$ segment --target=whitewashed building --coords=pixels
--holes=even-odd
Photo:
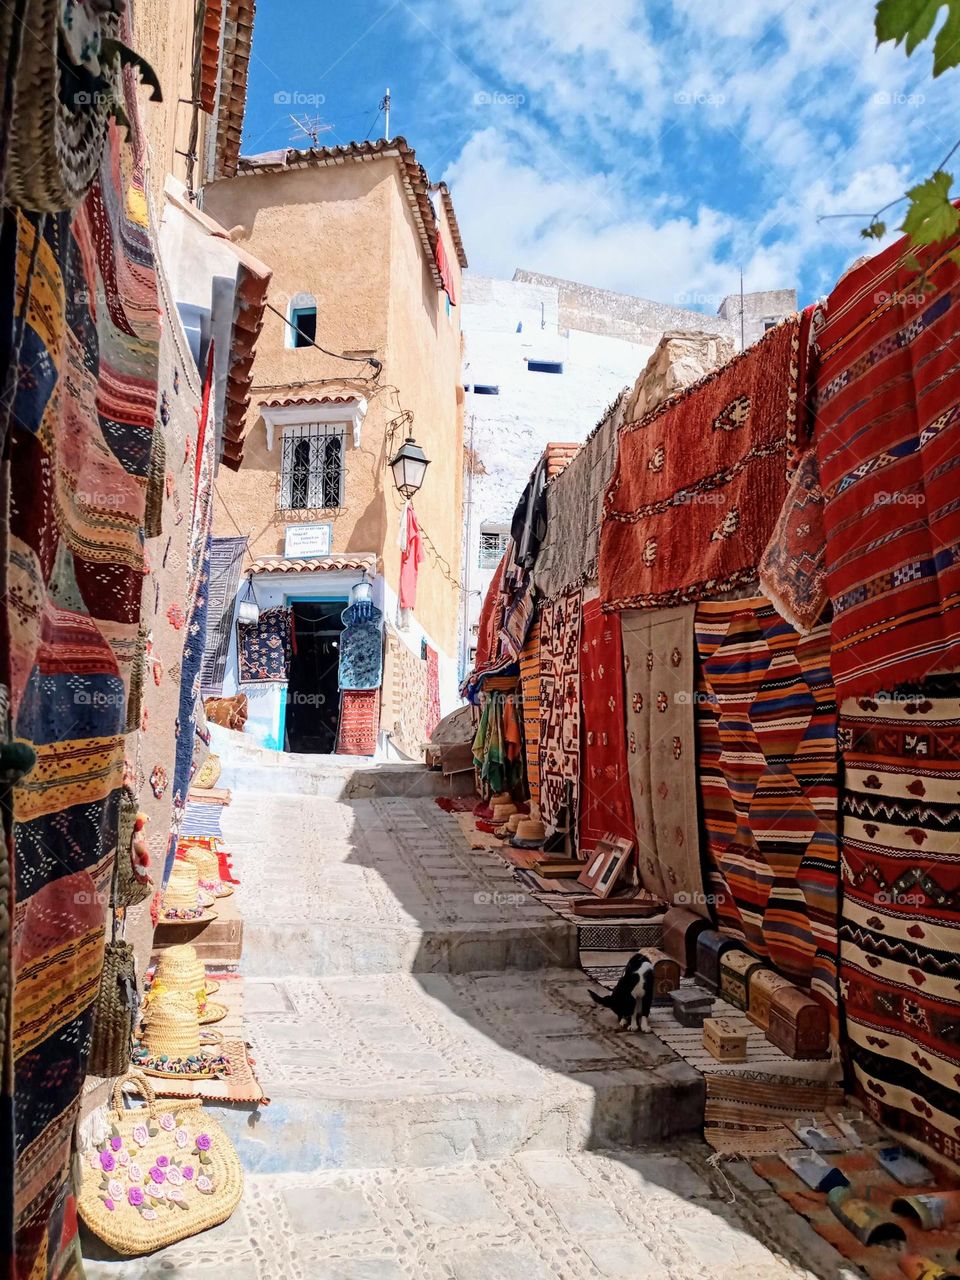
[[[737,348],[753,343],[767,328],[797,308],[795,290],[745,294],[723,298],[716,315],[650,301],[518,269],[511,281],[465,275],[463,283],[464,386],[466,396],[464,510],[464,581],[461,670],[470,667],[481,603],[508,539],[511,515],[531,471],[548,442],[582,442],[624,386],[632,386],[665,332],[676,330],[714,332],[729,337]]]

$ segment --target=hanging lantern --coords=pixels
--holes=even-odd
[[[412,436],[408,436],[390,463],[397,489],[405,499],[410,499],[422,487],[426,469],[431,464],[421,447],[417,444]]]
[[[246,588],[239,602],[238,615],[238,622],[246,624],[254,624],[259,621],[260,609],[253,586],[253,573],[251,572],[248,577]]]
[[[354,605],[360,603],[368,603],[372,602],[372,585],[365,572],[362,579],[351,588],[350,604]]]

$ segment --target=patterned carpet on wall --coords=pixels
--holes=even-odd
[[[583,606],[581,643],[582,761],[580,816],[580,848],[591,849],[608,834],[636,843],[633,809],[627,765],[624,714],[625,692],[620,617],[603,613],[598,599]]]
[[[672,610],[625,611],[621,616],[626,705],[626,746],[638,852],[638,865],[643,887],[667,902],[678,902],[709,918],[703,883],[697,809],[696,744],[694,729],[694,606],[685,606]]]
[[[840,956],[849,1056],[860,1093],[872,1116],[960,1166],[960,915],[960,676],[933,678],[915,691],[847,699],[842,705],[840,739],[845,771],[843,799],[844,900],[840,939]]]
[[[599,571],[601,599],[615,609],[672,606],[715,596],[755,581],[758,566],[787,493],[787,474],[797,427],[801,322],[795,317],[777,326],[741,355],[621,431],[617,466],[610,483],[600,541]]]
[[[541,623],[539,617],[533,624],[520,659],[520,685],[526,773],[531,805],[531,813],[535,816],[540,810],[540,666]]]
[[[204,698],[221,696],[227,658],[233,627],[235,601],[248,539],[241,537],[215,537],[211,543],[208,612],[208,625],[202,667],[202,690]]]
[[[960,670],[960,376],[955,340],[960,319],[960,267],[955,259],[957,239],[921,250],[904,238],[845,275],[825,303],[825,322],[817,334],[816,421],[815,439],[825,503],[827,583],[833,607],[833,670],[839,698],[874,693],[938,671]]]
[[[383,729],[390,734],[393,745],[403,754],[414,760],[423,760],[424,743],[428,740],[427,723],[429,700],[427,662],[410,649],[393,628],[388,626],[383,692]]]
[[[808,634],[823,617],[828,601],[825,562],[824,500],[815,450],[810,449],[800,459],[771,539],[762,557],[759,569],[760,588],[786,620],[801,634]]]
[[[34,1280],[75,1273],[76,1220],[70,1174],[70,1156],[103,957],[105,910],[112,875],[123,770],[127,691],[137,654],[144,557],[142,534],[157,401],[158,299],[143,187],[122,131],[111,125],[98,180],[73,215],[17,216],[17,304],[25,325],[8,436],[4,487],[10,498],[2,582],[9,618],[0,643],[0,681],[8,687],[13,736],[34,746],[38,760],[13,793],[15,908],[13,917],[14,1017],[12,1029],[17,1164],[4,1180],[5,1215],[16,1193],[18,1273]]]
[[[373,756],[376,752],[380,718],[381,690],[342,690],[336,750],[338,754],[365,756]]]
[[[567,802],[568,793],[572,798],[572,812],[567,815],[571,831],[575,833],[579,801],[580,769],[580,650],[582,603],[582,591],[575,591],[542,604],[540,661],[541,681],[540,795],[541,815],[546,824],[555,827]]]
[[[753,952],[802,985],[826,1005],[837,1032],[837,935],[839,900],[837,716],[830,671],[829,627],[822,626],[801,638],[763,597],[743,601],[699,604],[696,613],[696,638],[702,681],[697,701],[702,805],[706,830],[710,890],[721,929],[745,940]]]

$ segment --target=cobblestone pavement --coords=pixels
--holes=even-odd
[[[316,796],[247,795],[238,787],[224,823],[241,878],[248,1032],[270,1107],[219,1109],[248,1169],[243,1203],[228,1223],[145,1260],[99,1261],[95,1242],[87,1242],[89,1280],[223,1277],[233,1280],[602,1280],[852,1280],[856,1274],[742,1162],[715,1168],[708,1147],[692,1136],[670,1143],[662,1136],[694,1124],[697,1082],[654,1036],[616,1036],[586,997],[587,979],[573,965],[569,926],[520,893],[499,859],[469,851],[454,820],[428,799],[334,800]]]

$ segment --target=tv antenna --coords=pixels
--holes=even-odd
[[[333,126],[329,124],[323,124],[320,116],[312,117],[305,115],[301,118],[291,115],[289,117],[296,127],[297,131],[290,139],[294,142],[301,142],[304,138],[310,141],[314,147],[318,147],[320,135],[332,131]]]

